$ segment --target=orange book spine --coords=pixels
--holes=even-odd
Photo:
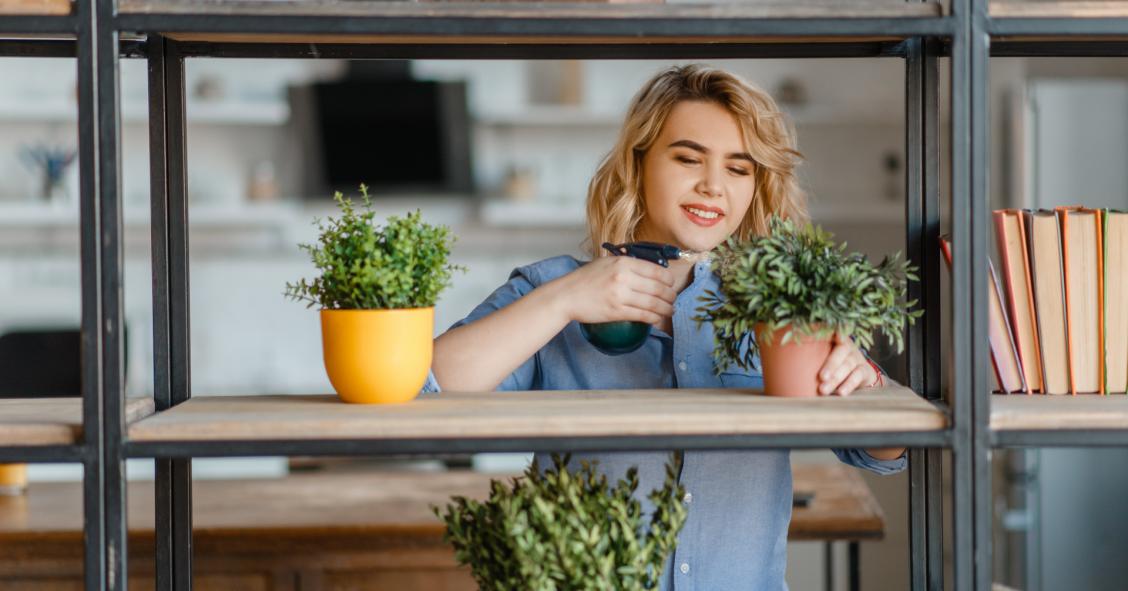
[[[1103,247],[1104,243],[1102,218],[1103,212],[1099,210],[1089,210],[1095,212],[1097,244],[1097,256],[1098,310],[1099,358],[1099,373],[1100,393],[1105,396],[1107,392],[1105,374],[1105,330],[1104,307],[1104,281],[1103,258]]]

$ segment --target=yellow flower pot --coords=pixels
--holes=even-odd
[[[22,463],[14,463],[12,464],[0,464],[0,494],[19,494],[25,491],[28,484],[27,469],[27,465]]]
[[[414,399],[424,384],[432,361],[434,314],[434,308],[384,310],[322,310],[320,314],[322,331],[324,362],[329,379],[341,400],[352,403],[380,404],[401,403]]]

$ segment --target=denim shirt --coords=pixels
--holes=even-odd
[[[785,590],[786,544],[792,505],[792,483],[789,449],[731,451],[685,451],[680,479],[687,492],[683,500],[688,510],[687,520],[679,535],[677,547],[664,569],[661,591]],[[608,357],[586,341],[577,322],[572,322],[499,384],[498,390],[654,389],[663,388],[763,388],[760,372],[728,368],[718,376],[713,371],[713,328],[708,322],[698,327],[693,317],[704,289],[718,293],[718,281],[706,261],[695,264],[692,283],[676,296],[672,320],[673,336],[654,328],[644,345],[632,353]],[[584,263],[569,256],[558,256],[516,269],[505,283],[454,327],[470,323],[508,305],[543,284],[575,270]],[[570,467],[578,468],[580,461],[598,460],[597,469],[615,483],[631,466],[638,466],[639,485],[636,495],[648,516],[654,508],[645,495],[663,485],[669,452],[573,453]],[[902,471],[908,462],[904,457],[889,461],[879,461],[860,449],[834,449],[834,453],[845,463],[882,474]],[[441,391],[432,373],[423,389],[429,392]],[[542,468],[553,465],[548,454],[536,455]]]

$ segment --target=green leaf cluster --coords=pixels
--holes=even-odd
[[[665,560],[675,547],[677,536],[688,514],[681,501],[685,491],[677,481],[682,459],[677,453],[667,465],[664,486],[649,493],[655,509],[644,529],[641,503],[632,497],[639,484],[636,467],[614,486],[609,486],[606,476],[598,475],[590,463],[582,462],[580,471],[570,472],[566,467],[570,456],[553,455],[554,466],[542,474],[535,460],[522,477],[513,479],[510,487],[492,480],[489,499],[483,502],[455,496],[443,515],[436,506],[432,509],[446,524],[445,540],[454,546],[459,563],[470,565],[475,579],[482,591],[630,591],[658,588]]]
[[[403,217],[390,216],[384,226],[376,225],[367,186],[360,185],[364,208],[358,209],[338,191],[333,197],[341,211],[341,216],[314,220],[320,232],[317,244],[300,244],[300,248],[308,252],[320,275],[311,282],[302,279],[296,283],[287,283],[285,295],[296,300],[306,300],[309,308],[318,304],[324,309],[393,309],[433,307],[441,291],[450,286],[453,271],[465,268],[447,263],[454,238],[447,226],[433,226],[422,221],[420,212],[416,210]]]
[[[694,319],[699,323],[712,322],[717,340],[714,355],[716,372],[734,364],[745,369],[752,369],[760,350],[752,335],[756,325],[762,323],[768,332],[784,329],[782,343],[801,337],[825,337],[837,332],[852,339],[861,348],[872,347],[874,331],[881,331],[900,352],[903,348],[903,329],[906,323],[912,324],[924,311],[912,310],[916,300],[905,302],[908,280],[918,280],[915,269],[896,255],[884,258],[876,267],[861,253],[846,254],[846,244],[836,245],[831,234],[809,224],[799,225],[774,215],[769,221],[770,233],[766,236],[756,236],[743,242],[731,237],[715,250],[712,268],[720,280],[720,294],[707,290],[698,300],[703,303]]]

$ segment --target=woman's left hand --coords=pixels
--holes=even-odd
[[[881,384],[880,376],[849,337],[842,337],[836,333],[833,338],[834,346],[819,372],[819,394],[846,396],[862,386],[866,388]]]

